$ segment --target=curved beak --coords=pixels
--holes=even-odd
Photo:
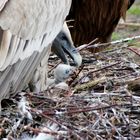
[[[63,29],[57,36],[54,41],[52,45],[52,50],[64,63],[65,64],[69,64],[68,57],[67,58],[66,54],[70,56],[70,58],[75,62],[73,63],[77,66],[80,66],[82,62],[82,58],[80,54],[74,46],[72,40],[68,29],[67,28],[63,28]]]

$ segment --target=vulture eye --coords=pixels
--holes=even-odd
[[[67,40],[66,36],[62,36],[61,39],[63,40]]]

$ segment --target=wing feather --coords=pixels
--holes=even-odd
[[[8,2],[0,13],[0,26],[2,31],[3,29],[2,36],[2,37],[0,49],[0,71],[3,71],[8,65],[12,65],[18,61],[19,60],[23,60],[29,57],[33,54],[34,50],[40,52],[51,43],[59,32],[62,27],[65,18],[68,13],[70,8],[71,0],[61,0],[61,2],[57,0],[10,0],[12,1],[8,1]]]
[[[2,11],[2,10],[8,1],[9,0],[0,0],[0,11]]]
[[[1,44],[0,51],[0,69],[2,67],[8,55],[8,51],[12,48],[9,47],[10,45],[11,40],[12,36],[10,32],[8,31],[4,31],[6,32],[3,32]]]
[[[4,0],[0,0],[0,46],[0,97],[1,99],[7,96],[9,92],[13,93],[14,92],[22,89],[26,83],[30,81],[34,71],[40,63],[44,56],[49,56],[51,46],[50,45],[62,28],[65,19],[69,11],[71,3],[71,0],[8,0],[10,1]]]

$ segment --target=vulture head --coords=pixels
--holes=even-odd
[[[71,37],[71,35],[66,23],[64,23],[63,29],[62,29],[53,42],[52,46],[52,50],[64,63],[65,64],[69,64],[69,62],[67,56],[64,54],[68,54],[70,57],[74,62],[75,66],[80,66],[82,62],[82,58],[81,56],[75,47]]]

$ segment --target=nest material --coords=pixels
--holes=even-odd
[[[81,140],[86,139],[86,140],[123,139],[135,139],[140,137],[140,116],[139,118],[140,110],[140,86],[139,82],[140,74],[140,66],[139,68],[140,61],[135,58],[139,57],[138,53],[135,53],[136,50],[128,48],[128,44],[120,43],[119,45],[115,45],[112,49],[109,49],[103,52],[93,55],[86,51],[82,51],[84,60],[83,59],[84,66],[81,67],[73,77],[68,80],[69,88],[65,90],[62,84],[62,88],[52,88],[47,91],[40,93],[30,93],[26,92],[24,96],[17,94],[16,96],[4,101],[1,119],[0,120],[1,128],[0,138],[19,139],[26,136],[34,137],[42,132],[48,135],[53,136],[53,139],[64,139],[68,140],[73,139],[77,140],[77,139]],[[21,111],[18,105],[22,97],[26,98],[28,104],[25,112]],[[51,57],[50,62],[55,60],[58,58]],[[57,65],[55,63],[54,65],[50,65],[51,69]],[[69,96],[72,92],[73,96]],[[50,77],[52,71],[50,71]],[[50,128],[55,125],[52,129]],[[31,115],[33,117],[28,117]]]

